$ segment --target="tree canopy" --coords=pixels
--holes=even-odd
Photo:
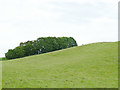
[[[32,55],[45,53],[54,51],[58,50],[72,47],[77,46],[77,44],[74,38],[72,37],[42,37],[38,38],[39,39],[33,41],[21,42],[20,45],[13,49],[9,49],[7,53],[5,53],[6,58],[8,59],[12,59],[19,58]]]

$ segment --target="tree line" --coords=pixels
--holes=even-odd
[[[7,53],[5,53],[6,59],[12,59],[19,58],[32,55],[40,54],[48,52],[50,52],[63,49],[71,47],[77,46],[77,44],[74,38],[72,37],[42,37],[38,38],[39,39],[33,41],[21,42],[20,45],[13,49],[9,49]]]

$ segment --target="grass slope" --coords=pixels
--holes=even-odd
[[[118,43],[116,42],[110,42],[106,43],[97,43],[80,46],[53,52],[44,54],[31,56],[23,58],[7,61],[3,61],[3,67],[2,80],[3,88],[117,88],[118,86]]]
[[[0,90],[2,89],[2,62],[0,61]],[[0,59],[1,60],[1,59]]]

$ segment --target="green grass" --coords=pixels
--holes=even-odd
[[[5,61],[2,62],[3,67],[2,78],[2,87],[5,88],[117,88],[118,86],[118,42],[108,42],[106,43],[95,43],[71,48],[53,52],[44,54],[31,56],[23,58],[13,60]]]
[[[2,59],[0,57],[0,90],[2,89],[2,62],[1,61]]]

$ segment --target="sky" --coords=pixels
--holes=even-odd
[[[46,37],[51,36],[60,37],[64,36],[69,37],[74,37],[74,38],[77,42],[79,46],[83,44],[93,43],[98,42],[113,42],[118,41],[118,0],[0,0],[0,57],[4,57],[6,52],[9,50],[7,49],[12,49],[19,45],[20,42],[24,42],[30,40],[34,40],[38,38],[39,37]]]

